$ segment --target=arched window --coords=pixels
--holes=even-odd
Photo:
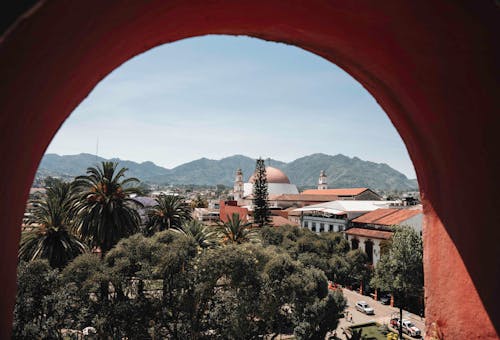
[[[359,247],[359,240],[355,238],[354,237],[351,241],[351,249],[354,250],[358,249]]]

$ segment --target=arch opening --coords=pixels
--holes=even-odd
[[[75,107],[106,74],[128,59],[154,46],[188,37],[219,33],[235,35],[243,34],[269,40],[283,42],[301,47],[334,62],[358,80],[380,103],[403,138],[416,169],[425,205],[425,259],[427,310],[429,321],[435,320],[435,328],[449,338],[462,337],[477,338],[479,328],[483,338],[496,338],[499,325],[498,286],[500,259],[494,238],[483,238],[484,233],[494,232],[490,226],[500,201],[495,197],[498,151],[494,146],[498,118],[495,112],[500,105],[495,93],[498,82],[495,63],[499,55],[497,45],[492,43],[499,34],[495,4],[450,4],[446,1],[434,3],[431,12],[426,4],[409,5],[390,1],[375,8],[368,4],[292,3],[285,6],[278,1],[257,1],[250,4],[217,1],[207,5],[196,1],[118,5],[87,2],[69,6],[57,1],[40,5],[6,34],[0,43],[0,69],[5,70],[0,99],[1,112],[8,112],[0,122],[3,132],[1,150],[5,163],[11,165],[0,170],[2,197],[10,196],[0,207],[7,230],[0,245],[5,289],[0,294],[4,324],[2,332],[7,336],[10,325],[15,285],[15,258],[19,236],[18,228],[28,191],[39,160],[58,127]],[[466,206],[475,211],[485,211],[477,218],[480,233],[468,227]],[[470,202],[470,197],[483,197],[485,202]],[[473,117],[477,124],[471,125],[466,117]],[[467,145],[461,143],[464,135],[469,137]],[[453,301],[462,301],[459,309]],[[378,32],[380,39],[374,39],[374,32]],[[480,177],[476,184],[469,179]],[[472,161],[476,167],[464,166]]]

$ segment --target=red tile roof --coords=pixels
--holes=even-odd
[[[292,207],[291,209],[293,210],[288,211],[288,216],[299,216],[303,213],[302,212],[298,211],[293,211],[298,208],[296,207]]]
[[[322,190],[316,189],[309,189],[302,192],[302,194],[317,195],[327,195],[348,196],[355,196],[360,194],[370,189],[366,188],[339,188],[337,189],[326,189]]]
[[[280,226],[288,225],[297,226],[297,224],[281,216],[270,216],[272,225],[277,227]]]
[[[362,236],[371,238],[382,239],[386,240],[391,238],[393,232],[387,231],[376,230],[359,228],[352,228],[345,231],[346,234],[356,236]]]
[[[333,201],[338,199],[338,196],[336,195],[327,194],[323,195],[309,194],[281,194],[283,195],[270,196],[270,200],[285,201],[303,201],[322,202],[326,202]]]
[[[371,224],[386,225],[388,226],[393,225],[397,225],[402,223],[410,218],[422,213],[422,209],[392,209],[378,209],[367,213],[353,220],[352,222],[357,223]]]

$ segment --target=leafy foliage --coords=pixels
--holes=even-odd
[[[217,230],[212,227],[205,225],[200,222],[196,220],[191,220],[191,221],[183,223],[181,227],[177,229],[172,230],[181,234],[187,238],[193,240],[201,248],[207,248],[217,246],[219,239],[217,234]]]
[[[121,238],[129,236],[137,232],[140,224],[140,218],[136,208],[140,206],[140,203],[130,198],[130,194],[140,194],[140,189],[135,186],[139,181],[135,178],[124,179],[127,168],[117,169],[117,163],[109,162],[102,162],[100,166],[87,168],[87,175],[79,176],[75,179],[75,186],[79,193],[74,206],[79,222],[77,226],[78,233],[93,247],[99,247],[104,254],[110,250]]]
[[[299,339],[315,339],[324,337],[327,332],[336,327],[338,319],[346,304],[341,292],[332,293],[327,288],[327,277],[321,269],[301,262],[301,247],[311,252],[332,255],[340,249],[341,239],[333,236],[324,239],[309,232],[291,228],[253,229],[253,236],[259,237],[258,231],[268,236],[261,242],[229,242],[223,247],[203,247],[197,234],[203,230],[197,222],[189,222],[180,230],[172,229],[156,233],[151,238],[136,234],[121,240],[102,258],[93,254],[83,254],[71,262],[60,272],[52,271],[46,262],[31,262],[28,269],[24,263],[20,265],[20,288],[16,310],[15,332],[20,336],[38,334],[44,337],[44,330],[79,329],[89,326],[95,327],[100,337],[168,338],[175,339],[254,339],[263,335],[294,334]],[[281,234],[279,246],[267,244],[271,235]],[[46,337],[58,338],[57,334]],[[34,283],[43,282],[42,286]]]
[[[157,204],[148,211],[148,221],[146,225],[145,232],[146,235],[151,235],[158,231],[163,231],[172,228],[180,228],[184,222],[191,220],[191,209],[182,196],[170,195],[161,194],[156,200]]]
[[[71,206],[73,194],[71,184],[58,181],[53,181],[52,186],[48,188],[46,197],[41,199],[31,201],[34,207],[32,213],[28,220],[28,226],[29,230],[23,231],[20,244],[19,255],[20,260],[31,261],[37,259],[47,259],[53,268],[61,268],[78,255],[87,251],[86,245],[70,232],[74,223],[71,212]]]
[[[410,227],[399,227],[394,234],[392,238],[392,242],[388,251],[382,257],[375,270],[375,274],[372,280],[373,285],[385,291],[392,292],[399,296],[411,295],[420,292],[423,286],[423,253],[422,238],[415,230]]]
[[[395,227],[396,230],[393,236],[388,250],[382,256],[375,270],[375,273],[371,281],[372,285],[379,288],[384,291],[390,292],[396,297],[400,310],[400,317],[402,314],[402,308],[409,302],[411,297],[417,297],[423,293],[423,251],[422,238],[413,228],[406,226],[402,227]],[[402,336],[402,329],[400,325],[399,335]]]
[[[233,213],[231,217],[229,217],[228,221],[221,224],[217,227],[217,231],[221,237],[222,243],[227,244],[233,243],[238,244],[251,241],[256,241],[258,238],[258,234],[257,230],[251,228],[251,223],[241,220],[239,214]]]
[[[58,283],[57,270],[53,270],[46,260],[35,260],[29,263],[21,262],[18,268],[18,285],[15,310],[14,311],[13,339],[60,338],[58,329],[61,325],[61,319],[56,306],[58,300],[53,291],[58,289]]]

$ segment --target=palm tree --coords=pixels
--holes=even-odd
[[[46,198],[31,201],[34,207],[31,215],[27,220],[30,230],[22,233],[19,252],[19,257],[21,260],[30,261],[41,258],[47,259],[53,268],[62,268],[75,257],[85,252],[88,248],[76,236],[71,233],[71,229],[73,222],[71,213],[72,189],[69,183],[58,182],[48,188]]]
[[[191,221],[183,223],[180,228],[173,228],[174,231],[179,233],[193,240],[197,243],[200,248],[207,248],[215,246],[217,242],[217,231],[213,228],[203,224],[196,220],[191,220]]]
[[[79,176],[75,179],[75,186],[79,193],[75,205],[75,211],[79,221],[77,228],[78,233],[93,247],[100,248],[103,255],[115,245],[121,238],[130,236],[139,230],[140,218],[137,208],[143,207],[141,203],[131,198],[130,195],[142,193],[136,185],[140,182],[137,178],[131,178],[123,179],[128,168],[122,168],[117,171],[117,162],[102,162],[99,166],[87,168],[87,175]]]
[[[156,200],[157,204],[152,207],[148,212],[148,220],[146,224],[145,233],[147,235],[151,235],[158,231],[161,231],[169,229],[173,227],[180,228],[184,222],[192,220],[191,214],[191,210],[189,206],[181,196],[161,194]]]
[[[232,217],[228,218],[228,221],[223,223],[218,226],[217,230],[219,234],[222,238],[222,243],[234,243],[239,244],[250,241],[256,241],[258,238],[258,234],[257,229],[251,229],[251,223],[241,220],[239,214],[233,213]]]

